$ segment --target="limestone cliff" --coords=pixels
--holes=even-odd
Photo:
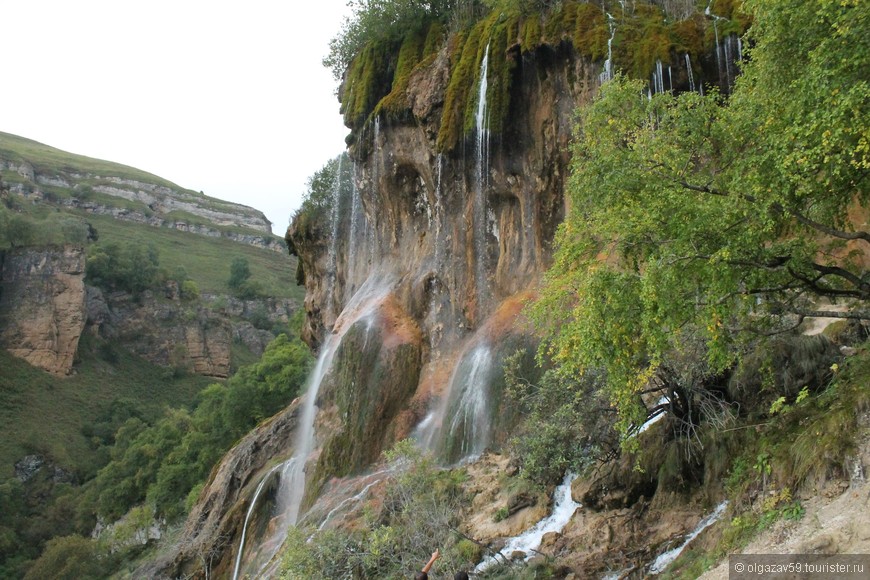
[[[79,340],[85,325],[85,256],[82,247],[65,246],[43,249],[22,248],[0,252],[0,344],[14,355],[53,374],[65,375],[71,372]]]
[[[209,197],[200,192],[185,189],[154,175],[126,166],[67,153],[27,139],[0,132],[0,178],[12,192],[38,203],[45,203],[98,215],[109,215],[117,219],[186,231],[211,237],[224,237],[243,243],[283,252],[284,243],[271,233],[271,224],[262,212],[250,207]]]
[[[260,355],[275,335],[270,331],[256,328],[248,319],[263,317],[272,324],[287,324],[296,307],[291,300],[268,299],[245,301],[221,296],[205,295],[202,301],[193,303],[182,301],[170,284],[161,296],[149,290],[137,299],[123,292],[104,293],[96,287],[87,287],[87,323],[89,331],[105,339],[116,342],[133,352],[154,363],[207,376],[227,378],[231,370],[231,348],[234,341],[240,342],[256,355]]]
[[[451,64],[448,47],[410,77],[406,95],[407,122],[377,118],[360,132],[358,142],[351,147],[354,187],[339,201],[337,241],[328,242],[329,224],[296,220],[287,233],[292,249],[298,254],[304,273],[307,322],[303,338],[317,347],[355,292],[365,284],[388,279],[397,304],[421,330],[424,337],[423,367],[408,423],[420,421],[433,395],[443,394],[453,369],[470,343],[493,342],[496,350],[513,334],[524,332],[517,324],[518,303],[548,265],[553,234],[564,213],[563,195],[574,109],[592,97],[599,69],[581,57],[567,44],[525,52],[513,51],[505,56],[514,60],[510,113],[502,136],[490,138],[481,152],[473,134],[455,150],[441,153],[437,142]]]
[[[104,294],[100,289],[85,285],[85,254],[83,248],[75,246],[21,248],[0,252],[0,346],[37,367],[62,376],[72,372],[80,336],[87,331],[133,352],[154,363],[207,376],[226,378],[231,372],[231,349],[234,341],[242,344],[258,356],[276,335],[253,324],[286,325],[297,307],[290,299],[265,299],[245,301],[223,296],[206,295],[196,303],[182,301],[170,283],[161,296],[149,290],[137,299],[123,292]]]

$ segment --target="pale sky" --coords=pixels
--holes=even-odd
[[[342,124],[332,73],[320,63],[328,49],[328,42],[340,29],[348,0],[293,1],[289,0],[248,0],[241,2],[194,0],[0,0],[3,81],[0,87],[0,131],[19,135],[66,151],[130,165],[207,195],[248,205],[263,211],[273,223],[273,232],[282,236],[293,211],[300,205],[307,178],[344,149],[344,138],[349,131]]]

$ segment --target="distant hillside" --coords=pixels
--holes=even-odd
[[[96,215],[108,215],[116,219],[191,232],[212,237],[221,237],[278,251],[284,251],[284,240],[271,234],[271,224],[261,211],[245,206],[217,199],[181,187],[157,176],[128,166],[69,153],[22,137],[0,132],[0,179],[11,191],[31,200],[77,210]]]

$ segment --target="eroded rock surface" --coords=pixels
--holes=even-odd
[[[75,246],[12,249],[0,254],[2,265],[0,272],[0,344],[12,354],[39,368],[58,375],[65,375],[71,372],[80,337],[86,321],[85,302],[85,256],[82,248]]]

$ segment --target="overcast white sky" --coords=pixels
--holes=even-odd
[[[0,131],[16,134],[74,153],[114,161],[148,171],[182,186],[260,209],[273,221],[273,232],[282,236],[294,209],[299,206],[307,178],[343,149],[347,130],[341,121],[332,74],[320,64],[348,9],[345,0],[302,2],[287,0],[247,0],[241,3],[216,0],[0,0],[3,81],[0,90]]]

